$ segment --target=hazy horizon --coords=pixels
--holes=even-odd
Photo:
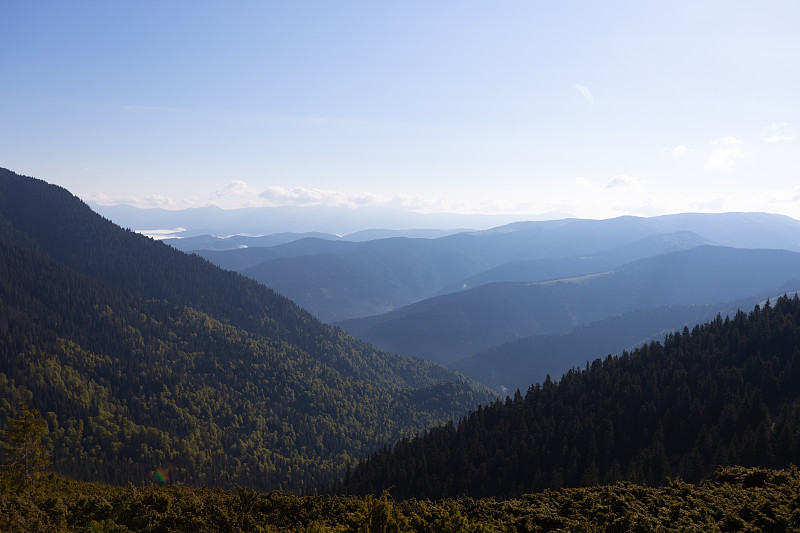
[[[416,230],[431,230],[430,236],[439,230],[466,231],[480,231],[498,228],[514,223],[568,220],[606,220],[637,215],[625,215],[595,219],[572,216],[568,214],[552,213],[535,216],[523,214],[488,215],[484,214],[432,213],[421,213],[396,209],[384,209],[368,208],[356,209],[340,206],[303,206],[257,207],[226,209],[213,206],[168,210],[161,208],[142,208],[121,204],[106,206],[88,203],[92,209],[119,225],[158,239],[162,238],[212,235],[220,237],[243,236],[253,237],[282,233],[322,233],[344,237],[374,230],[379,232],[380,238],[394,232],[412,232]],[[777,213],[755,212],[733,212],[715,213],[683,212],[658,215],[654,217],[669,217],[673,215],[719,215],[749,213],[792,218]],[[413,236],[424,236],[420,233]]]
[[[800,4],[788,1],[752,3],[676,2],[666,4],[565,2],[550,4],[510,1],[488,5],[481,2],[300,4],[246,2],[232,6],[208,2],[134,3],[47,2],[6,4],[0,24],[0,65],[13,81],[0,87],[0,166],[63,186],[90,203],[175,209],[213,204],[227,209],[254,206],[334,206],[470,214],[545,216],[550,212],[595,219],[626,215],[648,216],[682,212],[770,211],[800,219],[800,152],[798,146],[800,71]]]

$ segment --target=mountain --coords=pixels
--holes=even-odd
[[[229,235],[225,236],[201,235],[186,237],[170,237],[162,239],[165,243],[183,251],[232,250],[254,247],[271,247],[307,238],[314,238],[326,240],[344,240],[358,242],[395,237],[422,238],[431,239],[471,230],[423,229],[399,230],[385,230],[371,229],[342,236],[318,232],[307,232],[303,233],[287,232],[259,236],[241,235]]]
[[[709,477],[719,465],[787,467],[800,459],[800,302],[796,295],[725,318],[719,316],[704,325],[667,335],[663,343],[652,342],[622,356],[597,359],[582,370],[568,371],[557,383],[549,379],[520,393],[476,410],[456,424],[450,423],[383,449],[358,465],[338,488],[348,493],[378,493],[392,486],[393,497],[422,499],[462,496],[510,497],[544,489],[612,483],[620,479],[649,485],[662,484],[677,476],[693,484]]]
[[[762,213],[732,213],[710,214],[685,213],[646,218],[626,216],[603,220],[569,219],[542,221],[518,222],[484,231],[458,234],[442,239],[448,247],[469,249],[498,266],[509,262],[553,258],[590,256],[617,248],[623,249],[636,241],[660,234],[676,234],[690,232],[700,236],[703,240],[730,247],[783,249],[800,252],[800,221],[781,215]]]
[[[48,422],[55,471],[72,477],[120,483],[146,483],[157,468],[171,469],[173,479],[182,483],[303,490],[337,478],[351,461],[398,437],[446,420],[491,397],[487,391],[437,365],[380,351],[324,324],[265,286],[109,222],[62,188],[0,168],[0,422],[4,427],[18,399],[40,410]]]
[[[287,243],[306,238],[315,238],[329,240],[339,240],[339,236],[317,232],[310,232],[306,233],[280,233],[262,236],[232,235],[224,237],[205,235],[182,238],[164,238],[162,242],[182,251],[189,252],[201,250],[233,250],[254,247],[269,247]]]
[[[691,305],[679,305],[637,310],[598,320],[575,328],[561,335],[542,335],[528,337],[504,344],[451,363],[449,367],[483,383],[504,394],[515,389],[525,390],[531,383],[542,382],[549,376],[560,376],[571,368],[580,367],[601,355],[616,355],[654,340],[662,340],[669,333],[712,320],[717,314],[732,315],[739,309],[751,309],[774,294],[795,293],[800,285],[793,283],[780,290],[772,290],[758,296],[723,304]]]
[[[388,351],[413,355],[427,360],[448,363],[507,342],[536,335],[562,334],[582,324],[636,310],[676,305],[704,305],[730,301],[762,293],[800,276],[800,253],[783,250],[756,250],[709,246],[699,247],[642,259],[610,271],[571,278],[535,283],[494,283],[457,293],[436,297],[377,316],[343,321],[339,325],[358,337]]]
[[[337,241],[307,238],[276,246],[223,251],[197,251],[199,255],[224,268],[233,269],[270,287],[301,305],[323,321],[330,322],[379,313],[427,298],[452,281],[479,272],[492,265],[484,256],[462,247],[453,250],[446,239],[394,237],[363,242]]]
[[[386,234],[374,231],[338,240],[306,238],[275,246],[220,251],[202,250],[197,253],[220,266],[239,271],[290,298],[327,323],[378,314],[436,296],[501,281],[541,281],[601,272],[641,258],[716,242],[709,234],[730,246],[741,247],[760,241],[765,248],[782,248],[800,252],[800,222],[783,216],[755,213],[728,213],[724,214],[686,214],[652,218],[622,217],[606,220],[567,219],[538,222],[519,222],[483,231],[462,232],[437,238],[386,238],[363,241],[367,237]]]
[[[270,260],[282,258],[304,258],[328,254],[340,254],[356,249],[362,245],[356,242],[308,237],[295,240],[278,245],[267,247],[250,247],[231,250],[195,250],[196,254],[225,269],[241,271],[253,267]]]
[[[189,237],[203,235],[227,235],[238,234],[265,235],[288,232],[295,233],[314,232],[324,228],[326,232],[337,235],[347,235],[376,228],[393,230],[479,228],[493,227],[522,219],[520,215],[466,215],[450,213],[423,214],[405,210],[382,207],[370,207],[352,208],[345,206],[289,206],[224,209],[214,206],[182,209],[140,208],[127,205],[107,205],[91,204],[94,210],[119,225],[137,230],[170,230],[170,237]]]
[[[706,239],[725,246],[744,248],[759,248],[782,249],[793,251],[800,251],[800,221],[783,215],[764,213],[721,213],[717,214],[684,213],[654,217],[648,219],[660,233],[667,233],[686,230],[702,235]]]
[[[222,267],[235,270],[270,287],[301,305],[323,321],[330,322],[382,312],[423,299],[451,280],[482,270],[487,264],[468,253],[454,253],[439,246],[436,241],[429,239],[396,237],[365,242],[339,241],[306,238],[276,246],[223,251],[197,251],[199,255]]]
[[[306,239],[281,246],[219,253],[198,252],[204,257],[226,268],[235,268],[241,273],[270,287],[301,305],[323,321],[332,322],[386,312],[427,298],[442,291],[442,287],[452,286],[450,281],[469,273],[484,271],[468,280],[489,280],[499,272],[507,272],[517,266],[512,277],[517,280],[536,281],[570,273],[583,274],[620,265],[630,258],[639,258],[657,252],[697,246],[703,242],[697,235],[684,233],[651,236],[619,249],[604,251],[594,257],[547,259],[507,264],[484,272],[485,267],[492,264],[491,256],[472,250],[466,246],[454,247],[442,240],[395,238],[375,240],[359,244],[322,242],[318,240]],[[248,266],[259,259],[263,261],[254,266]]]
[[[438,294],[445,294],[496,282],[531,282],[552,280],[580,276],[593,273],[606,271],[636,260],[648,257],[691,248],[706,244],[713,244],[695,233],[688,231],[679,231],[674,233],[660,233],[648,236],[625,245],[601,251],[591,255],[558,257],[508,262],[464,279],[442,289]]]
[[[330,322],[387,311],[425,298],[450,281],[485,268],[486,262],[465,250],[454,252],[441,246],[437,241],[427,239],[391,238],[344,246],[339,246],[340,252],[314,255],[276,258],[239,271],[243,274],[258,281],[289,297],[324,321]],[[287,245],[275,251],[282,251],[293,246]],[[293,243],[296,249],[300,243]]]
[[[476,231],[473,229],[458,228],[448,229],[427,229],[419,228],[415,229],[398,230],[394,229],[373,229],[365,230],[345,235],[343,238],[347,240],[359,242],[399,237],[430,239],[434,239],[448,236],[459,233]]]

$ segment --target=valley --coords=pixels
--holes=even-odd
[[[0,423],[7,428],[21,403],[33,407],[47,428],[43,443],[52,455],[52,473],[36,482],[55,488],[68,477],[86,483],[151,485],[154,471],[169,485],[341,494],[345,515],[315,510],[318,528],[357,521],[366,508],[392,510],[405,528],[447,519],[481,530],[486,507],[409,507],[386,497],[455,502],[458,496],[517,498],[555,488],[609,486],[629,481],[645,487],[668,486],[673,475],[692,484],[726,475],[716,467],[747,468],[785,469],[798,461],[797,423],[800,262],[800,222],[774,215],[749,213],[515,223],[484,231],[431,231],[406,237],[363,231],[356,240],[324,234],[286,233],[253,237],[196,236],[185,240],[189,253],[112,224],[65,190],[3,169],[0,173],[0,387]],[[91,515],[93,520],[127,523],[122,515]],[[42,506],[32,485],[26,505]],[[93,485],[75,485],[75,491],[96,491]]]
[[[800,2],[189,2],[45,2],[0,3],[0,305],[0,533],[279,533],[800,532],[800,31]]]
[[[236,270],[286,295],[321,318],[380,348],[450,366],[502,393],[543,381],[549,373],[553,378],[600,355],[615,354],[678,329],[713,318],[718,313],[726,315],[800,288],[800,224],[786,217],[757,213],[729,213],[721,214],[684,214],[649,218],[625,217],[608,220],[570,220],[518,223],[478,232],[466,232],[435,238],[387,238],[367,241],[329,240],[302,237],[280,245],[233,250],[194,250],[221,267]],[[617,333],[617,338],[605,333],[608,343],[599,341],[606,324]]]
[[[118,483],[146,483],[157,468],[170,466],[175,479],[187,484],[229,486],[238,483],[265,490],[280,488],[301,491],[338,478],[350,462],[383,444],[448,420],[495,396],[488,389],[440,366],[378,350],[324,324],[264,286],[110,223],[63,189],[4,170],[0,174],[0,306],[0,392],[0,422],[5,428],[19,400],[37,408],[49,422],[54,471],[81,479]]]

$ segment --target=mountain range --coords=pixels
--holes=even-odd
[[[800,253],[783,250],[756,250],[704,245],[689,249],[645,258],[609,271],[541,282],[507,282],[482,285],[475,288],[429,299],[377,316],[350,320],[339,324],[354,335],[386,350],[416,355],[427,360],[449,363],[509,341],[536,335],[562,334],[579,325],[637,310],[677,305],[704,305],[728,302],[775,289],[789,280],[800,277]]]
[[[328,206],[322,205],[300,206],[254,207],[231,209],[209,206],[181,209],[139,208],[128,205],[104,205],[91,203],[93,210],[122,226],[147,233],[157,229],[160,235],[177,238],[207,235],[224,236],[241,234],[248,235],[267,235],[279,233],[302,233],[324,231],[333,235],[352,235],[362,231],[373,232],[379,228],[382,236],[386,236],[385,230],[394,231],[423,230],[433,228],[433,232],[461,228],[491,227],[523,219],[518,215],[467,215],[448,213],[422,214],[398,208],[380,207],[354,209],[346,206]]]
[[[787,217],[760,213],[684,214],[647,218],[627,217],[605,220],[569,219],[513,223],[488,230],[462,232],[435,238],[397,237],[366,240],[303,235],[280,234],[281,244],[224,250],[195,250],[200,255],[224,268],[235,270],[278,291],[319,317],[381,348],[450,365],[502,392],[556,375],[596,355],[593,339],[572,329],[611,319],[622,325],[627,344],[605,345],[611,354],[670,329],[695,324],[720,312],[735,312],[734,302],[748,307],[782,290],[798,290],[797,254],[800,249],[800,223]],[[669,309],[662,315],[676,320],[666,323],[656,309]],[[552,336],[567,336],[554,343]],[[570,346],[568,353],[556,346]]]
[[[715,215],[687,214],[648,218],[626,217],[599,221],[572,219],[538,222],[516,223],[481,232],[464,232],[433,239],[399,237],[356,242],[345,239],[303,238],[273,246],[230,250],[193,250],[198,254],[225,268],[236,270],[263,283],[295,301],[324,321],[331,323],[383,313],[436,296],[501,281],[542,281],[605,271],[638,259],[706,244],[745,248],[753,246],[800,251],[800,223],[787,217],[756,213],[728,213]]]

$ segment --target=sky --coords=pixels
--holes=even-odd
[[[608,1],[402,1],[114,2],[0,1],[0,166],[58,184],[89,202],[175,209],[211,204],[227,208],[288,205],[399,208],[422,212],[523,214],[535,219],[569,215],[590,218],[684,212],[763,211],[800,217],[800,2]]]

